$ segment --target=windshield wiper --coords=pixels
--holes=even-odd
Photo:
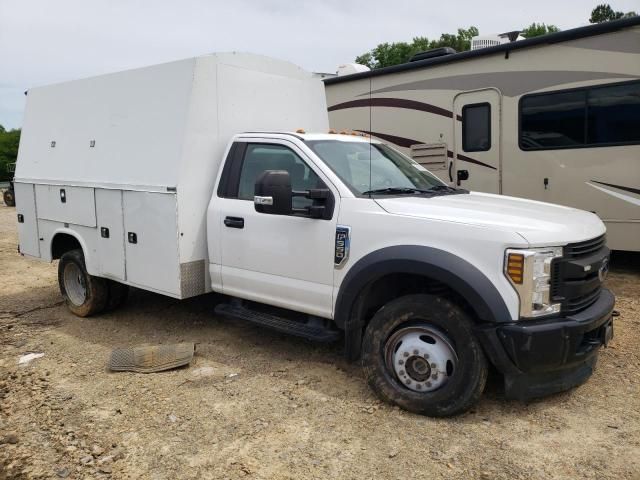
[[[460,190],[460,189],[443,184],[439,184],[441,185],[436,185],[429,188],[429,191],[437,191],[456,192]]]
[[[426,190],[408,187],[387,187],[385,188],[375,189],[363,192],[362,191],[362,195],[380,194],[383,195],[387,194],[391,195],[396,194],[413,194],[432,193],[432,189]]]

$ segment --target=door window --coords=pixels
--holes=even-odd
[[[290,149],[282,145],[272,144],[247,144],[240,172],[237,199],[253,201],[256,180],[265,170],[284,170],[289,172],[293,190],[305,190],[323,188],[323,183],[314,171],[295,153]],[[313,200],[301,197],[293,197],[293,208],[305,208],[313,205]]]
[[[474,152],[487,151],[491,149],[491,107],[489,103],[466,105],[462,108],[462,138],[463,150],[466,152]]]

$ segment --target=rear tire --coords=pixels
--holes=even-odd
[[[15,205],[15,194],[13,190],[14,189],[8,189],[3,192],[3,199],[5,204],[10,207],[14,207]]]
[[[108,286],[108,299],[106,307],[106,311],[111,311],[116,309],[125,303],[128,297],[129,291],[128,285],[123,284],[113,280],[107,280]]]
[[[80,317],[85,317],[99,313],[105,309],[108,299],[108,286],[106,280],[102,278],[90,275],[86,270],[84,258],[82,250],[77,249],[66,252],[62,255],[58,267],[58,278],[61,293],[65,299],[67,306],[71,312]]]
[[[478,401],[484,389],[488,372],[488,363],[472,328],[472,321],[462,309],[447,299],[438,296],[421,294],[406,296],[393,300],[378,311],[367,326],[363,340],[362,361],[365,376],[370,386],[381,399],[415,413],[436,417],[443,417],[462,413]]]

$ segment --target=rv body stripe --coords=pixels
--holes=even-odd
[[[467,156],[459,154],[457,154],[457,159],[474,164],[488,168],[495,170],[497,170],[497,168],[493,166],[487,164],[471,158]]]
[[[640,189],[617,185],[599,181],[594,180],[590,180],[594,183],[626,191],[640,195]]]
[[[349,101],[334,105],[328,108],[328,112],[338,110],[361,107],[385,107],[400,108],[431,113],[449,118],[453,118],[453,112],[443,108],[427,103],[405,99],[380,97],[382,98],[368,98]],[[462,120],[458,114],[457,120]]]
[[[388,141],[402,147],[406,148],[410,148],[412,145],[425,143],[424,142],[417,140],[412,139],[383,133],[364,130],[355,130],[355,131],[368,134],[375,137]]]
[[[624,201],[635,205],[640,206],[640,198],[636,198],[622,193],[613,191],[594,184],[590,182],[584,182],[588,185],[602,192]],[[597,182],[600,183],[602,182]],[[614,187],[617,188],[619,187]]]
[[[420,144],[424,144],[425,142],[413,139],[393,135],[379,132],[375,132],[363,130],[355,130],[355,131],[368,134],[375,137],[385,140],[394,144],[405,148],[409,148],[413,145]],[[497,171],[497,168],[464,155],[458,154],[457,159],[470,163],[492,169]],[[447,150],[447,155],[449,158],[453,158],[454,154],[451,150]]]
[[[455,75],[421,80],[403,83],[361,93],[356,96],[362,96],[374,94],[404,91],[416,91],[437,89],[442,90],[454,90],[464,91],[482,88],[497,88],[503,95],[511,97],[547,88],[583,81],[618,79],[622,80],[637,79],[637,75],[612,72],[574,71],[551,70],[544,71],[505,71]]]

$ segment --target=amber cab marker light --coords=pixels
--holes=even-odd
[[[337,133],[335,129],[331,128],[332,129],[329,129],[328,133],[331,134],[335,134]]]
[[[296,133],[302,134],[306,133],[304,129],[302,128],[298,128],[296,131]]]
[[[508,256],[507,269],[507,273],[510,279],[516,284],[523,284],[524,262],[524,255],[522,254],[510,253]]]

